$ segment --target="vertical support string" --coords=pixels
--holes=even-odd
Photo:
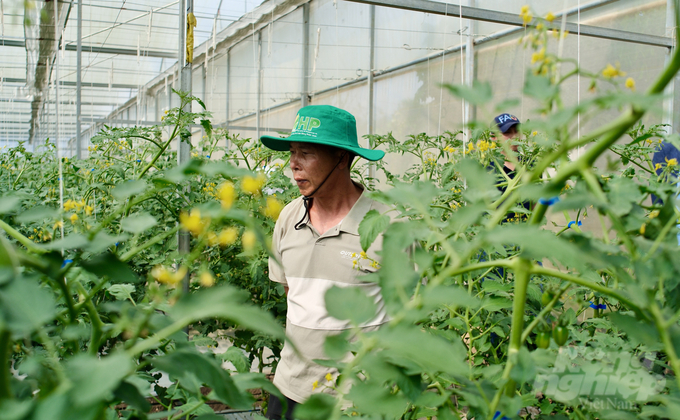
[[[55,137],[56,155],[58,163],[59,179],[59,189],[60,209],[64,209],[64,190],[63,169],[63,165],[60,152],[59,125],[60,121],[59,116],[59,103],[60,99],[59,82],[59,70],[60,66],[59,53],[59,36],[58,38],[60,22],[58,6],[58,2],[54,0],[54,24],[55,46],[54,50],[55,56],[54,70],[55,72],[54,84],[55,90]],[[62,238],[64,237],[63,214],[60,218],[60,233]],[[64,251],[62,248],[61,252],[63,256]]]
[[[440,89],[439,112],[438,121],[437,136],[442,136],[441,128],[443,96],[444,74],[445,61],[446,43],[446,35],[448,32],[448,22],[449,24],[448,15],[448,7],[449,3],[447,1],[445,8],[445,17],[447,17],[445,27],[442,51],[441,66]]]

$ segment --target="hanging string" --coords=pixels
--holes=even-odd
[[[443,43],[441,63],[441,71],[440,90],[439,111],[438,124],[437,135],[440,136],[442,135],[441,130],[442,110],[443,98],[444,73],[445,63],[446,39],[446,35],[448,27],[449,20],[446,19],[445,29],[445,33]],[[448,1],[445,7],[445,17],[448,17]]]
[[[578,0],[577,19],[577,64],[578,68],[577,77],[577,106],[579,107],[579,111],[577,114],[577,138],[581,137],[580,133],[581,127],[580,125],[581,121],[580,107],[581,89],[581,83],[580,62],[581,56],[580,52],[581,42],[580,31],[581,19],[581,5],[580,0]],[[577,158],[580,158],[581,152],[581,146],[577,146]]]
[[[335,57],[336,65],[336,97],[337,105],[340,106],[339,89],[340,82],[339,65],[339,58],[340,54],[338,53],[339,49],[339,43],[338,20],[338,11],[337,0],[333,0],[333,4],[335,9],[335,25],[336,47],[336,53]]]
[[[463,43],[463,28],[462,5],[459,1],[459,32],[460,54],[461,78],[461,85],[465,85],[465,71],[464,66]],[[463,133],[463,149],[462,153],[464,154],[467,147],[468,138],[467,136],[467,132],[464,128]],[[461,98],[461,109],[462,121],[465,122],[465,100]]]

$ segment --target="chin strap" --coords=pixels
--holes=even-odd
[[[315,190],[310,194],[306,196],[303,196],[303,201],[305,212],[302,218],[294,226],[295,230],[299,230],[306,225],[306,220],[310,218],[309,212],[310,204],[313,198],[312,196],[322,187],[332,174],[341,162],[347,153],[343,153],[339,160],[333,168]]]

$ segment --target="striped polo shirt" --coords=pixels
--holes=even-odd
[[[362,281],[362,275],[375,271],[368,260],[361,260],[359,256],[361,251],[358,227],[365,214],[373,208],[384,213],[388,207],[369,199],[365,190],[345,218],[337,225],[321,235],[309,222],[299,230],[294,229],[295,224],[302,218],[305,212],[302,196],[284,207],[275,227],[272,244],[273,253],[282,265],[270,257],[269,264],[270,280],[289,286],[286,334],[302,354],[298,354],[285,342],[273,382],[287,398],[303,403],[313,392],[332,392],[323,388],[327,382],[324,378],[329,373],[336,379],[337,370],[315,364],[312,359],[327,359],[323,347],[325,338],[351,328],[347,321],[337,320],[329,315],[325,306],[325,292],[333,286],[344,287],[359,287],[369,296],[374,297],[378,310],[376,317],[361,326],[367,331],[374,330],[389,320],[385,312],[380,287],[375,283]],[[383,238],[379,236],[367,252],[370,259],[379,260],[375,252],[381,249]],[[316,380],[321,385],[313,391],[313,384]]]

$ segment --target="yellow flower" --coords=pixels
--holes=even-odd
[[[266,181],[266,177],[261,172],[254,178],[250,176],[246,176],[242,179],[241,184],[241,189],[245,192],[251,194],[258,194],[260,190],[264,185]]]
[[[555,16],[552,12],[548,12],[548,13],[545,18],[548,22],[552,22],[554,21],[556,17]]]
[[[212,246],[219,244],[219,240],[217,235],[214,232],[210,231],[207,235],[207,240],[209,245]]]
[[[209,220],[202,220],[199,209],[192,209],[190,213],[182,212],[179,217],[180,223],[184,229],[192,233],[192,235],[197,236],[201,234],[205,229],[209,223]]]
[[[545,52],[546,52],[545,48],[542,48],[539,52],[535,52],[532,54],[532,58],[531,63],[534,64],[537,62],[543,61],[545,58]]]
[[[540,23],[536,25],[536,30],[540,30],[539,31],[543,29],[544,28],[544,24],[542,23]]]
[[[467,153],[469,153],[473,151],[474,149],[474,144],[473,142],[469,142],[468,144],[468,148]]]
[[[632,91],[635,91],[635,82],[633,78],[632,77],[628,77],[625,82],[625,86]]]
[[[610,64],[608,64],[602,72],[602,74],[605,78],[609,78],[609,79],[620,76],[623,77],[627,74],[625,72],[621,71],[619,65],[615,67]]]
[[[648,217],[651,219],[658,217],[659,213],[660,213],[659,210],[653,210],[649,215]]]
[[[366,253],[367,252],[361,251],[360,256],[360,258],[364,259],[368,259],[368,257]]]
[[[644,235],[646,230],[646,223],[643,223],[640,228],[639,231],[640,234]]]
[[[65,211],[69,211],[75,208],[77,204],[74,200],[70,199],[64,203],[64,209]]]
[[[159,283],[166,284],[173,286],[182,281],[186,275],[187,271],[186,267],[181,267],[174,273],[169,270],[165,267],[160,265],[155,267],[151,271],[151,276],[156,279]]]
[[[524,14],[529,13],[530,8],[529,5],[525,5],[521,7],[520,15]]]
[[[257,242],[257,238],[255,232],[252,231],[252,230],[248,230],[243,234],[242,239],[242,243],[244,250],[248,252],[253,250]]]
[[[72,222],[70,223],[75,223],[78,219],[78,215],[75,213],[73,213],[69,218],[69,220]]]
[[[442,150],[449,153],[454,153],[455,151],[455,149],[454,148],[450,146],[447,146]]]
[[[227,182],[222,183],[219,187],[218,192],[218,196],[221,202],[222,208],[226,210],[227,209],[231,208],[235,199],[236,195],[234,186],[231,182]]]
[[[218,243],[223,246],[227,246],[235,243],[238,237],[238,230],[234,227],[230,227],[225,229],[224,229],[219,233],[218,238]]]
[[[325,379],[329,382],[333,381],[332,380],[332,376],[331,373],[327,373],[325,376]]]
[[[318,381],[314,381],[312,385],[312,389],[315,390],[319,385]]]
[[[662,168],[661,164],[659,163],[658,162],[655,166],[654,170],[656,171]]]
[[[676,158],[669,159],[665,158],[665,159],[667,166],[676,166],[678,163]]]
[[[477,142],[477,147],[480,152],[485,152],[491,148],[493,148],[491,146],[493,143],[485,141],[486,140],[481,140]]]
[[[210,272],[204,271],[206,272],[201,273],[199,279],[201,286],[206,287],[210,287],[214,285],[215,283],[215,279]]]
[[[264,211],[264,215],[273,219],[277,220],[283,208],[283,204],[277,199],[272,197],[268,197],[266,201],[266,207]]]
[[[75,204],[77,211],[80,211],[85,205],[86,204],[84,199],[82,199],[78,202],[75,202]]]
[[[88,205],[86,206],[85,207],[85,212],[88,216],[92,214],[94,209],[92,206]]]
[[[64,224],[63,225],[63,221],[58,221],[54,224],[53,229],[62,228],[63,228]]]

